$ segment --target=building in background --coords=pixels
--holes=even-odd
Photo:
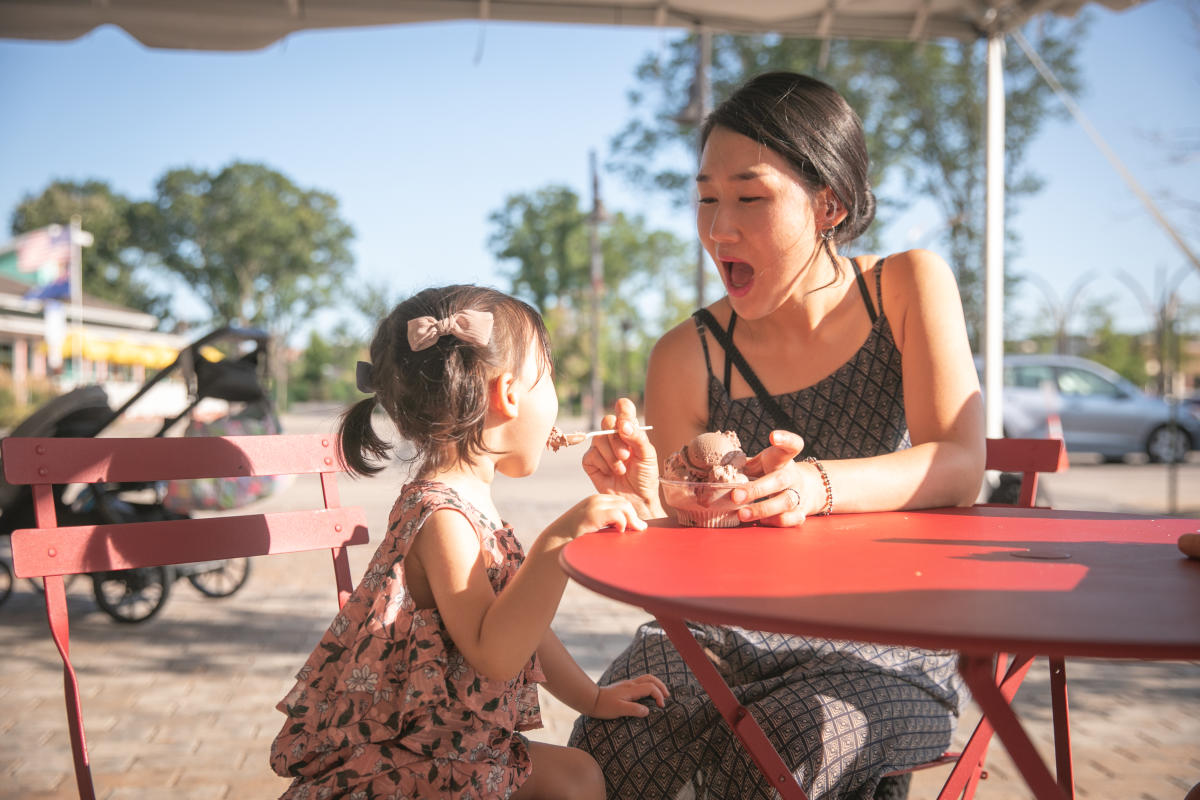
[[[177,334],[156,331],[159,320],[154,316],[83,294],[76,308],[70,306],[70,229],[65,226],[49,226],[23,235],[0,248],[0,376],[6,377],[18,407],[47,394],[57,394],[88,383],[103,384],[111,404],[120,404],[146,380],[147,374],[171,363],[188,340]],[[180,385],[163,389],[173,404],[186,389]],[[168,399],[146,398],[150,406]]]

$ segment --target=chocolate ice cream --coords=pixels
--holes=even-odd
[[[747,458],[734,431],[702,433],[665,460],[662,484],[665,503],[675,510],[678,521],[684,525],[708,527],[727,527],[739,524],[736,512],[738,506],[728,499],[734,485],[749,482],[743,471]]]

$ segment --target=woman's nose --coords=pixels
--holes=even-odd
[[[713,209],[707,231],[709,238],[714,241],[727,243],[736,240],[737,236],[736,228],[733,224],[729,214],[722,214],[719,210]]]

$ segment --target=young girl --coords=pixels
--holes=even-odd
[[[604,780],[594,760],[580,750],[530,741],[516,732],[540,727],[537,682],[572,708],[593,717],[646,716],[651,709],[635,701],[649,697],[662,708],[667,687],[648,675],[600,688],[582,671],[549,628],[567,580],[557,563],[560,549],[579,534],[607,527],[640,530],[646,528],[628,501],[615,495],[593,495],[574,506],[539,535],[526,557],[511,528],[502,523],[489,492],[494,475],[527,476],[536,469],[557,413],[547,333],[539,314],[527,304],[493,290],[467,285],[425,290],[399,305],[379,326],[370,349],[372,364],[359,363],[359,389],[375,394],[348,409],[341,422],[342,454],[347,468],[362,476],[378,473],[391,448],[371,428],[371,413],[378,402],[415,450],[416,479],[404,487],[390,514],[386,535],[357,588],[300,671],[297,683],[278,707],[288,718],[272,746],[271,763],[278,774],[295,779],[282,798],[604,798]]]

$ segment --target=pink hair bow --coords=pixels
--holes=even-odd
[[[433,346],[442,336],[451,335],[467,343],[482,346],[490,342],[493,325],[493,315],[490,311],[464,310],[451,315],[445,319],[437,320],[431,316],[423,316],[409,320],[407,331],[408,342],[412,351],[416,352]]]

